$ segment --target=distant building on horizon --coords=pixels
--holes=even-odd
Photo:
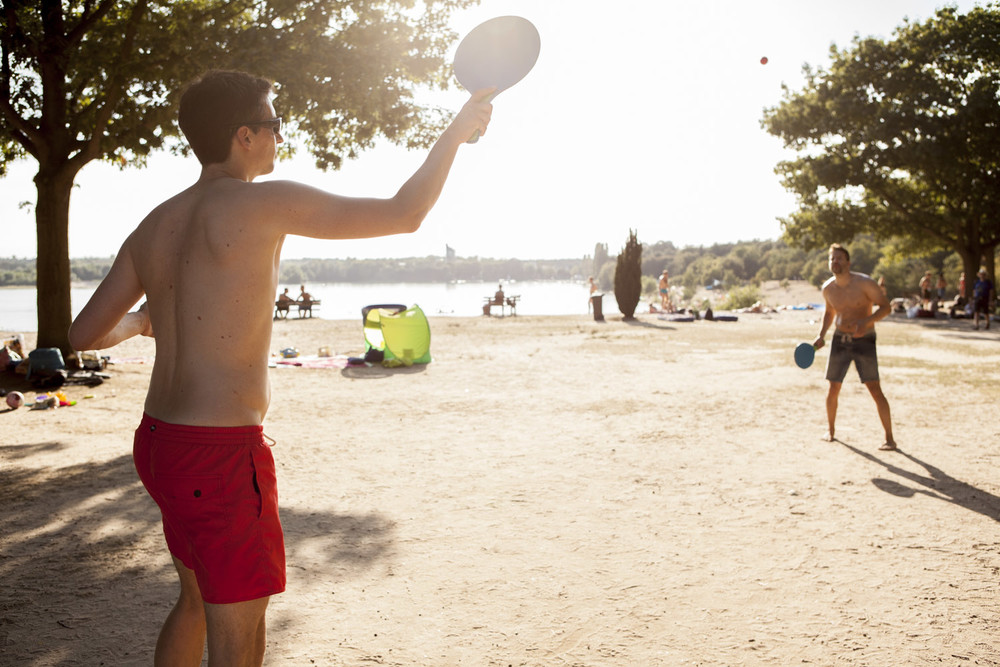
[[[446,244],[446,261],[453,261],[456,257],[456,253],[453,248]]]

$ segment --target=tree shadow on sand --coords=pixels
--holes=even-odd
[[[43,452],[58,452],[72,446],[56,441],[0,447],[0,580],[0,663],[11,664],[114,666],[150,664],[158,630],[178,593],[176,577],[162,537],[159,512],[139,482],[130,453],[113,459],[55,468],[29,467],[19,463]],[[378,514],[352,515],[318,511],[302,512],[282,509],[280,513],[285,530],[288,561],[294,564],[298,550],[321,542],[323,557],[340,578],[367,569],[388,555],[394,541],[392,521]]]
[[[859,449],[840,440],[835,441],[862,457],[884,467],[887,471],[908,481],[915,486],[908,486],[892,479],[873,478],[872,483],[882,491],[900,497],[911,497],[918,493],[963,507],[1000,523],[1000,497],[956,479],[934,466],[900,450],[889,454],[893,456],[901,455],[923,468],[928,474],[924,475],[904,469],[867,452]]]
[[[916,318],[907,318],[894,315],[890,321],[899,324],[904,324],[910,326],[918,326],[922,328],[940,332],[942,336],[967,340],[979,340],[997,343],[1000,339],[993,332],[993,328],[976,330],[972,318],[956,318],[940,317],[932,319]]]

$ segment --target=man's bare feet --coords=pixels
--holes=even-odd
[[[827,442],[834,442],[836,439],[833,433],[827,432],[821,439]]]
[[[887,441],[880,446],[878,450],[885,451],[897,451],[897,447],[895,441]]]

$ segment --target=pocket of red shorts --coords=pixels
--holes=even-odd
[[[255,447],[250,450],[253,469],[253,486],[257,502],[257,518],[262,518],[269,507],[276,507],[277,503],[276,479],[274,468],[273,458],[269,449],[265,447]]]
[[[201,530],[225,530],[226,522],[222,484],[222,476],[215,474],[192,474],[190,475],[160,475],[157,480],[165,502],[169,505],[171,512],[190,528]]]

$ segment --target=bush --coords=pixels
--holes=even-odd
[[[747,286],[737,287],[730,290],[724,303],[720,305],[719,310],[733,310],[750,307],[760,300],[760,293],[757,287],[748,284]]]
[[[647,275],[643,275],[641,278],[641,295],[652,295],[654,296],[658,294],[659,278]]]
[[[597,281],[601,290],[605,292],[613,291],[614,283],[615,262],[606,262],[603,266],[597,277]]]

